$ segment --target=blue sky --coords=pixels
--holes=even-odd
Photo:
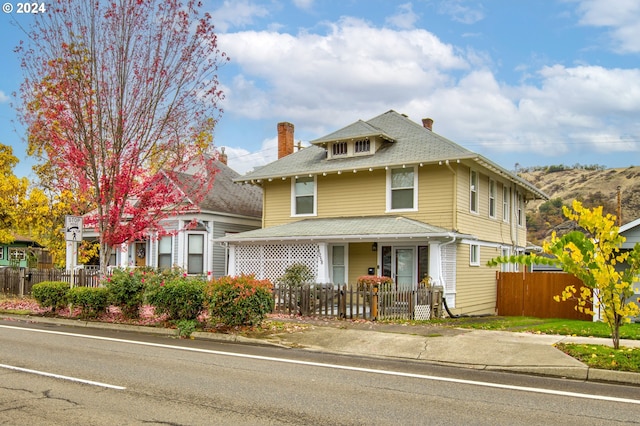
[[[219,47],[232,58],[220,71],[220,80],[226,97],[222,104],[224,112],[215,134],[215,145],[225,147],[230,166],[242,173],[276,159],[276,124],[282,120],[295,124],[295,139],[304,144],[360,119],[367,120],[392,109],[405,114],[418,123],[425,117],[434,118],[434,131],[506,167],[556,164],[599,164],[608,167],[626,167],[640,164],[640,3],[635,0],[489,0],[485,1],[439,0],[387,1],[379,0],[227,0],[205,0],[205,9],[212,14],[219,36]],[[23,130],[15,122],[11,94],[18,89],[22,77],[13,48],[23,36],[16,23],[27,28],[32,17],[14,13],[0,15],[0,143],[12,145],[21,162],[16,174],[29,175],[31,162],[24,153]]]

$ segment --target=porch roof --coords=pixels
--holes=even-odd
[[[425,239],[434,238],[450,238],[454,237],[475,239],[474,236],[460,234],[456,232],[400,216],[370,216],[366,217],[311,218],[285,224],[239,233],[216,239],[213,241],[225,243],[241,243],[278,241],[374,241],[421,238]]]

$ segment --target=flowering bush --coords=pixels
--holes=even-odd
[[[211,318],[219,320],[225,325],[230,327],[244,325],[254,326],[260,324],[267,314],[273,310],[274,304],[272,290],[274,285],[268,280],[258,280],[252,275],[242,275],[234,277],[227,276],[212,280],[207,287],[207,293]]]
[[[32,290],[32,297],[44,308],[50,308],[52,312],[55,312],[57,308],[63,307],[66,303],[66,297],[70,287],[69,283],[58,281],[44,281],[33,285]]]
[[[376,285],[381,289],[390,289],[394,283],[393,279],[389,277],[383,276],[364,275],[358,277],[357,280],[358,289],[362,290],[362,289]]]

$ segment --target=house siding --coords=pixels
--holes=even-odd
[[[353,243],[349,244],[349,258],[348,262],[349,266],[348,283],[352,286],[357,283],[357,278],[363,275],[367,275],[368,268],[372,267],[377,268],[377,252],[372,252],[372,243],[368,242],[366,243]]]
[[[385,211],[386,196],[385,192],[386,174],[384,170],[375,170],[371,172],[365,171],[356,173],[350,172],[345,172],[341,175],[335,174],[324,176],[319,176],[317,181],[318,207],[318,217],[338,217],[347,215],[352,216],[383,215]],[[343,174],[349,173],[348,177]]]
[[[212,275],[216,278],[226,275],[227,271],[227,247],[217,244],[213,245],[211,260],[211,267]],[[213,224],[212,239],[223,237],[228,233],[239,233],[255,229],[255,226],[238,224],[234,223],[220,222],[215,221]]]
[[[455,309],[452,309],[453,314],[463,312],[466,314],[495,314],[497,289],[495,275],[495,269],[486,267],[486,262],[497,255],[496,248],[480,245],[479,249],[480,253],[480,266],[471,266],[469,261],[470,257],[470,245],[462,243],[458,245],[457,255],[456,288],[456,300]]]

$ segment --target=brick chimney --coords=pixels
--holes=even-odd
[[[278,159],[279,159],[293,153],[294,147],[294,125],[290,123],[286,122],[280,122],[277,127],[278,133]]]
[[[218,157],[219,160],[222,164],[227,165],[228,158],[225,152],[225,147],[221,147],[220,150],[221,151]]]
[[[423,127],[431,131],[432,131],[433,124],[434,120],[430,118],[423,118],[422,121]]]

